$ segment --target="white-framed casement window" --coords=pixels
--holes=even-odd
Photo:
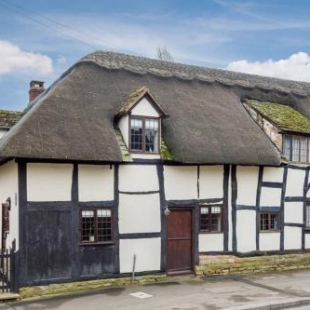
[[[160,135],[160,118],[136,117],[130,117],[130,150],[135,152],[148,153],[159,153]]]
[[[285,134],[281,137],[283,137],[283,155],[290,161],[304,163],[309,163],[310,155],[309,157],[310,147],[310,138],[306,136],[296,135]]]
[[[200,206],[200,231],[203,232],[221,232],[222,230],[222,205],[211,205],[209,206]]]
[[[110,243],[113,241],[112,226],[112,212],[110,208],[85,208],[80,211],[80,242],[83,244],[87,244],[91,243],[92,244]]]

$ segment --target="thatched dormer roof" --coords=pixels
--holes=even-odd
[[[162,136],[175,161],[188,164],[233,164],[256,165],[280,165],[280,157],[278,151],[246,111],[241,102],[246,98],[284,104],[292,107],[310,118],[310,102],[308,98],[310,87],[309,83],[289,81],[175,63],[109,52],[95,52],[81,59],[67,71],[39,98],[35,100],[24,116],[0,142],[0,157],[30,158],[52,160],[111,162],[121,162],[123,158],[114,129],[114,120],[121,105],[129,95],[144,86],[148,89],[156,101],[169,117],[162,120]]]
[[[127,97],[125,99],[121,105],[116,116],[117,119],[121,117],[126,114],[130,113],[130,112],[139,102],[142,98],[147,97],[151,102],[154,107],[158,112],[159,114],[163,116],[167,116],[164,111],[162,107],[160,105],[153,97],[150,93],[148,88],[144,86],[133,92]]]

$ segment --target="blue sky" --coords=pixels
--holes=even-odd
[[[156,48],[166,46],[176,62],[199,65],[291,79],[310,81],[310,1],[300,0],[191,0],[159,0],[155,1],[141,0],[77,0],[73,1],[47,0],[0,0],[0,109],[23,110],[28,102],[29,81],[33,79],[45,81],[46,88],[67,69],[83,56],[96,50],[109,50],[156,58]]]

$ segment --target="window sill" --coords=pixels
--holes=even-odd
[[[223,234],[223,231],[206,231],[200,230],[199,233],[202,234]]]
[[[280,230],[261,230],[258,232],[263,233],[280,233]]]
[[[140,150],[142,151],[136,150],[130,150],[129,149],[130,153],[135,154],[152,155],[160,155],[160,153],[158,152],[150,152],[144,151]]]
[[[114,245],[114,242],[112,241],[108,241],[110,242],[85,242],[81,243],[80,241],[79,246],[97,246],[108,245],[106,246],[110,245]]]

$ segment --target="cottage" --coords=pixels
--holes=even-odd
[[[172,272],[191,272],[201,256],[214,254],[257,255],[261,253],[283,253],[310,249],[310,195],[309,191],[310,129],[310,84],[192,66],[109,52],[95,52],[81,59],[29,105],[20,121],[0,140],[0,202],[10,199],[9,226],[4,233],[7,245],[15,238],[18,246],[20,284],[27,285],[102,277],[113,277],[130,273],[136,257],[135,271],[141,273]]]

